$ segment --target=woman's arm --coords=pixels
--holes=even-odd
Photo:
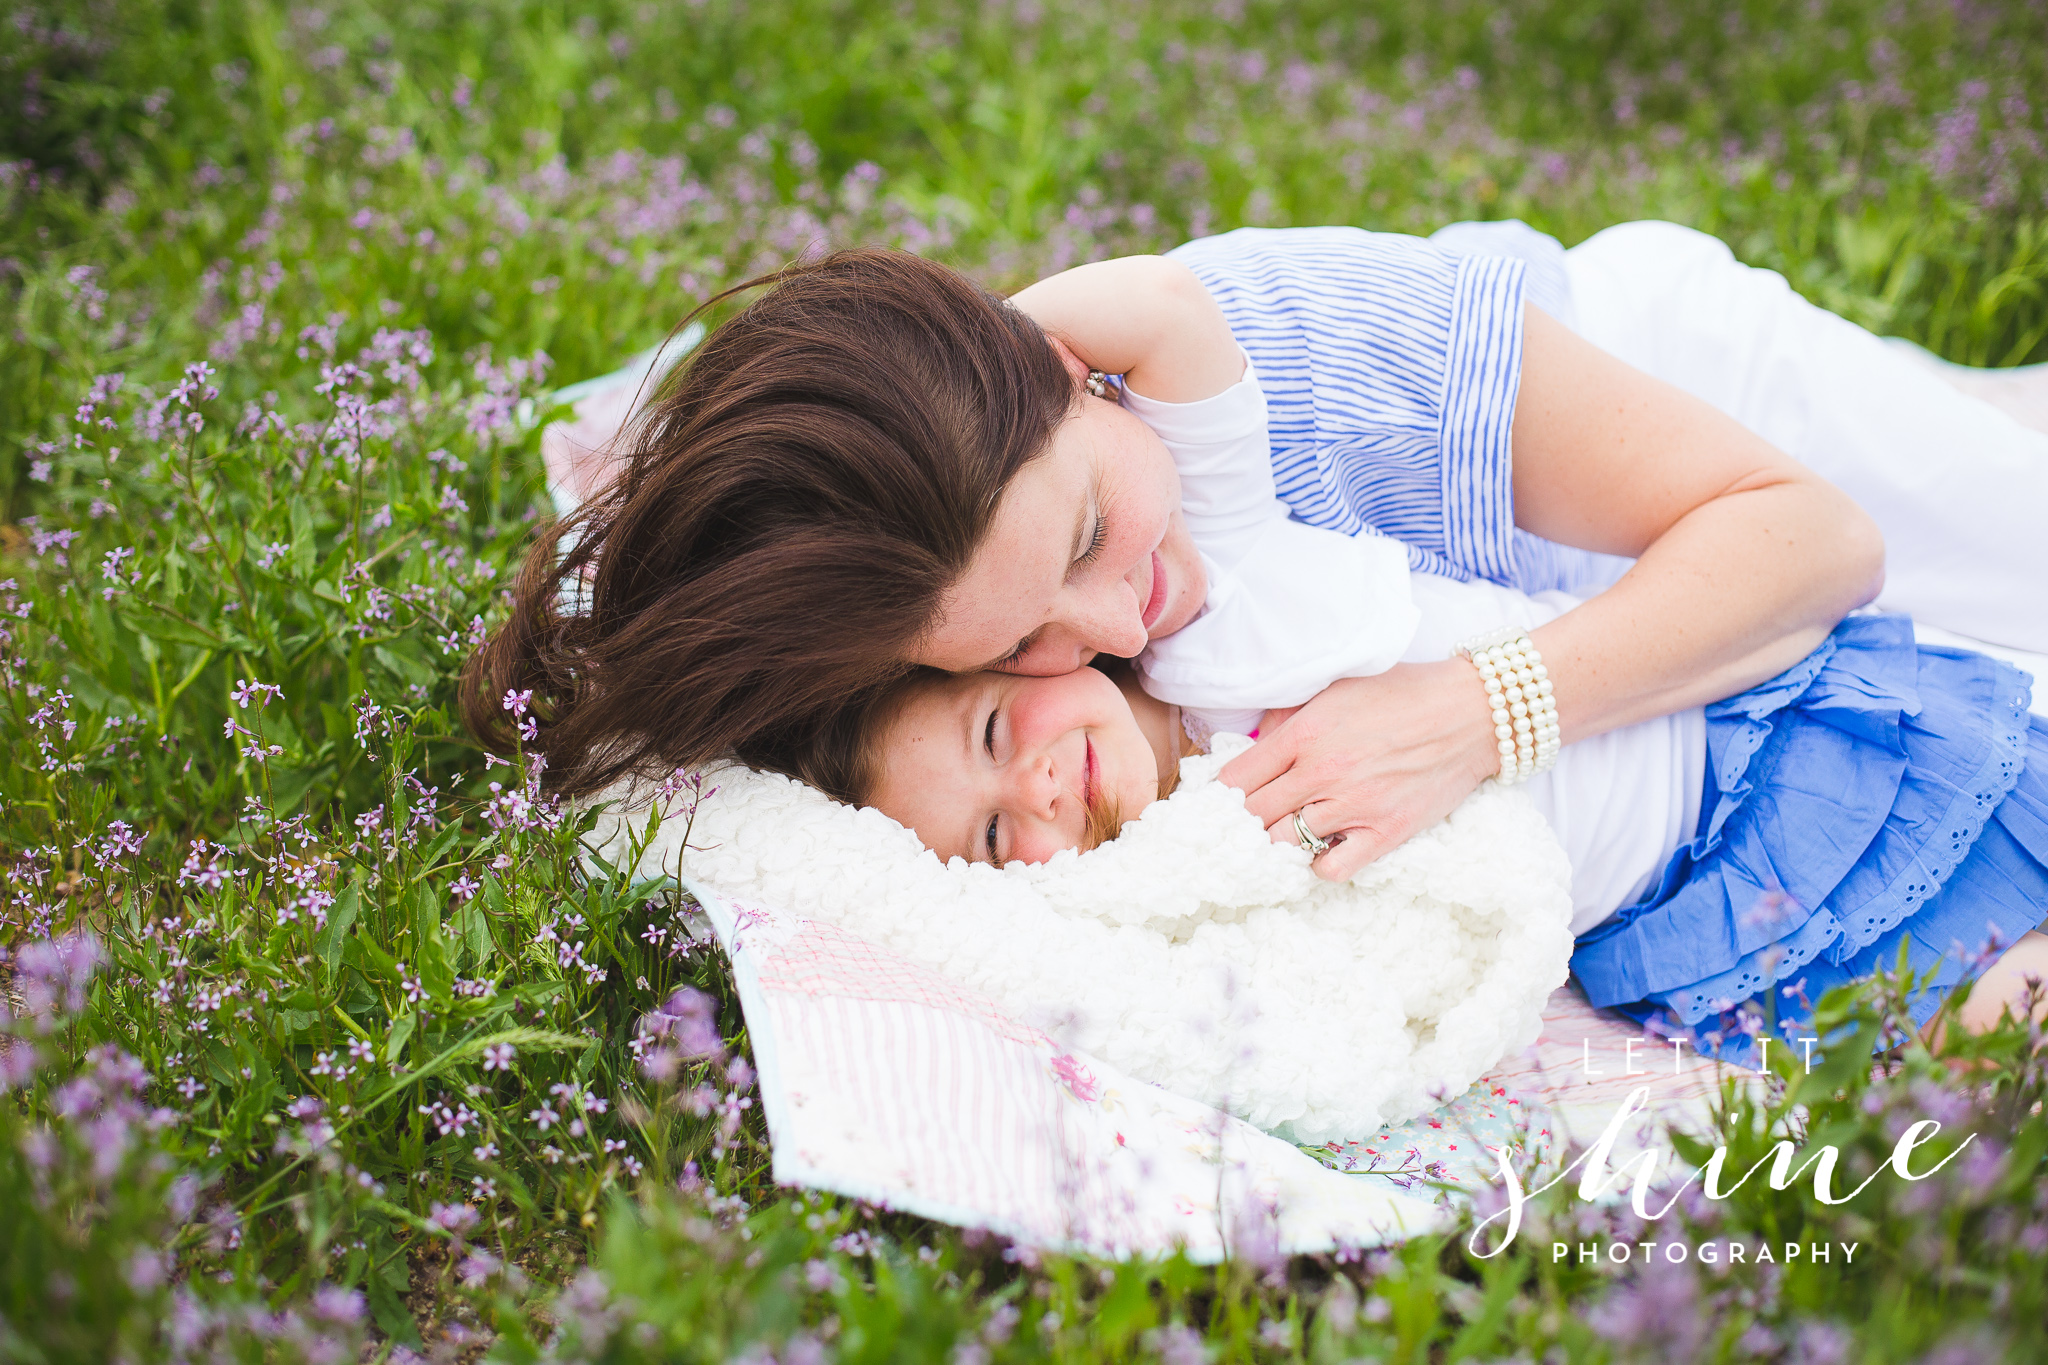
[[[1534,308],[1528,307],[1519,393],[1512,431],[1516,525],[1561,543],[1639,558],[1617,585],[1531,633],[1549,668],[1565,742],[1725,697],[1772,676],[1808,654],[1847,611],[1874,598],[1882,582],[1883,544],[1873,522],[1843,493],[1714,408],[1615,359]],[[1340,880],[1448,812],[1499,766],[1491,721],[1471,665],[1452,659],[1335,683],[1222,771],[1279,840],[1293,838],[1291,814],[1315,802],[1306,820],[1318,834],[1345,833],[1345,841],[1316,862],[1320,875]]]
[[[1135,392],[1166,402],[1193,402],[1216,395],[1242,378],[1245,364],[1222,311],[1192,271],[1177,262],[1158,256],[1133,256],[1079,266],[1033,284],[1010,299],[1089,368],[1121,376]]]
[[[1516,525],[1547,539],[1639,559],[1615,586],[1532,634],[1552,671],[1566,742],[1727,696],[1779,673],[1808,654],[1849,610],[1875,599],[1883,584],[1884,544],[1874,522],[1844,493],[1718,410],[1621,362],[1533,308],[1528,311],[1521,390],[1513,431]]]

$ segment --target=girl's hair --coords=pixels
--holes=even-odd
[[[908,666],[905,658],[933,627],[940,600],[971,563],[1011,478],[1047,447],[1077,388],[1038,324],[956,272],[901,251],[848,250],[739,285],[703,307],[764,283],[773,287],[711,335],[619,439],[620,475],[605,493],[540,534],[515,583],[510,617],[469,663],[463,692],[466,721],[484,743],[503,750],[514,744],[513,718],[500,707],[505,692],[531,690],[551,789],[575,797],[628,776],[734,757],[801,777],[817,752],[860,732],[859,716]],[[584,611],[564,609],[564,584],[581,585]]]

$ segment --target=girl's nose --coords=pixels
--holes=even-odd
[[[1027,758],[1021,756],[1013,763],[1012,796],[1020,812],[1044,819],[1052,818],[1061,791],[1051,756],[1042,752]]]

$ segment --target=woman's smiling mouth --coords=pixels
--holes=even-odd
[[[1166,608],[1167,586],[1164,562],[1156,549],[1152,552],[1150,565],[1151,575],[1149,597],[1142,613],[1142,623],[1148,633]]]

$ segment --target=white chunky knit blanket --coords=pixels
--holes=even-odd
[[[1316,878],[1302,849],[1275,844],[1216,772],[1250,741],[1223,734],[1210,754],[1184,760],[1180,788],[1094,852],[1061,854],[1039,867],[943,864],[909,831],[876,810],[850,808],[790,779],[729,767],[707,777],[718,789],[686,821],[669,815],[639,859],[640,874],[682,871],[734,901],[766,904],[851,931],[993,999],[1013,1017],[1131,1074],[1302,1143],[1347,1138],[1428,1110],[1537,1037],[1545,1000],[1566,978],[1571,947],[1568,861],[1551,830],[1524,794],[1489,783],[1449,816],[1340,885]],[[630,853],[631,817],[623,800],[601,816],[591,846],[614,865]]]

